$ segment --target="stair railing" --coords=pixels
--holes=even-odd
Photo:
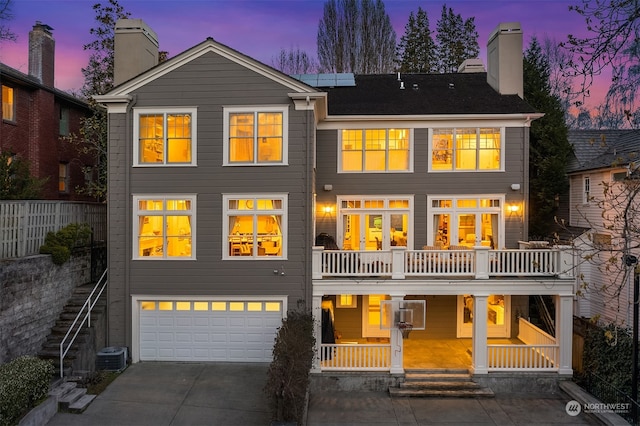
[[[60,344],[60,377],[64,377],[64,359],[74,342],[82,327],[87,323],[87,327],[91,327],[91,313],[95,305],[100,298],[106,287],[108,282],[108,269],[105,269],[102,275],[84,303]],[[70,336],[70,340],[65,347],[65,343]],[[76,329],[71,337],[71,334],[75,327]]]

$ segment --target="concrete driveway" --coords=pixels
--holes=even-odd
[[[88,425],[95,426],[112,426],[211,425],[269,425],[271,419],[263,389],[269,364],[145,362],[131,365],[92,402],[83,414],[57,413],[47,425],[58,426]]]

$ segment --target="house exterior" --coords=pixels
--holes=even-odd
[[[84,186],[88,177],[85,168],[95,167],[93,158],[89,155],[79,153],[77,147],[61,139],[71,134],[77,134],[81,124],[81,118],[88,116],[91,112],[86,102],[55,88],[54,79],[55,41],[52,34],[52,28],[37,21],[29,35],[29,75],[0,63],[0,82],[2,89],[2,121],[0,125],[0,150],[22,158],[29,162],[32,176],[47,180],[43,187],[42,198],[47,200],[92,201],[89,197],[76,194],[75,188]]]
[[[571,130],[568,138],[574,149],[574,155],[568,167],[570,183],[568,225],[583,230],[574,239],[580,257],[593,261],[580,261],[576,271],[584,283],[581,297],[577,299],[575,310],[577,316],[588,318],[598,318],[603,321],[625,327],[631,327],[633,316],[633,266],[628,267],[620,263],[612,264],[608,261],[614,255],[621,259],[624,251],[623,244],[619,239],[621,232],[621,224],[613,219],[626,206],[627,192],[621,191],[634,169],[640,149],[640,132],[636,130]],[[622,194],[617,201],[613,201],[611,196],[604,197],[604,188],[611,188],[613,194]],[[639,255],[636,247],[631,247],[630,254]]]
[[[116,25],[116,65],[127,63],[114,90],[96,99],[108,108],[110,127],[109,166],[109,343],[131,348],[132,361],[165,360],[270,361],[274,333],[287,311],[302,305],[311,308],[317,321],[315,372],[348,371],[380,371],[394,376],[404,372],[402,333],[409,334],[411,343],[438,339],[466,339],[473,348],[468,367],[479,377],[498,371],[521,372],[542,371],[562,376],[571,374],[571,343],[574,285],[571,251],[562,248],[534,246],[527,241],[528,125],[541,115],[522,100],[522,32],[518,23],[500,24],[490,39],[488,72],[477,60],[466,63],[456,75],[354,75],[287,76],[210,38],[153,68],[119,59],[118,37],[126,37],[130,55],[152,58],[158,44],[156,35],[141,20],[123,20]],[[555,336],[542,334],[525,324],[530,296],[551,295],[555,301]]]

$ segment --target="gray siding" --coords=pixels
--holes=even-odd
[[[132,113],[111,116],[110,187],[110,254],[111,344],[130,343],[130,294],[163,295],[285,295],[289,297],[289,307],[295,307],[298,299],[307,299],[309,278],[307,266],[310,262],[311,222],[305,219],[310,209],[311,196],[307,186],[308,129],[312,129],[313,116],[305,111],[295,111],[287,93],[292,90],[212,53],[208,53],[138,89],[135,93],[135,107],[197,107],[197,167],[132,167]],[[222,193],[288,193],[288,258],[284,260],[221,260],[227,245],[222,235]],[[196,227],[196,260],[132,260],[132,217],[131,194],[197,194]],[[264,167],[223,167],[223,106],[275,105],[289,105],[289,165]],[[285,275],[273,274],[274,268],[285,270]]]
[[[427,242],[427,196],[438,195],[479,194],[506,194],[506,203],[522,201],[525,184],[525,153],[528,148],[525,144],[525,133],[529,129],[519,128],[507,128],[505,138],[505,170],[501,172],[482,172],[468,173],[464,172],[446,173],[428,173],[428,129],[423,128],[414,130],[414,173],[355,173],[341,174],[337,173],[337,150],[338,130],[322,130],[318,132],[317,139],[318,162],[316,179],[317,185],[317,205],[319,210],[324,203],[335,203],[336,196],[353,194],[362,195],[414,195],[414,247],[420,247]],[[505,227],[505,246],[513,248],[517,247],[517,241],[525,238],[525,227],[522,221],[507,220]],[[335,235],[336,229],[335,218],[319,220],[317,231]],[[510,187],[512,183],[520,183],[521,191],[512,191]],[[329,192],[323,190],[324,184],[333,184],[333,190]],[[317,211],[318,218],[322,217],[322,213]]]

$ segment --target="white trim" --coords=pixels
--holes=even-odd
[[[223,166],[236,167],[243,167],[248,166],[253,167],[284,166],[288,165],[288,157],[289,109],[289,105],[249,105],[245,106],[223,106]],[[278,162],[264,163],[266,162],[258,162],[257,157],[257,152],[254,153],[254,162],[250,163],[232,162],[229,161],[229,115],[232,113],[251,113],[255,114],[264,112],[278,112],[282,113],[282,160]],[[254,144],[258,136],[254,134]]]
[[[511,337],[511,295],[507,294],[498,294],[504,297],[503,325],[491,325],[487,320],[487,333],[488,337],[497,338]],[[467,338],[472,337],[473,323],[464,323],[464,304],[463,299],[465,295],[459,294],[456,299],[456,322],[457,338]],[[474,296],[472,293],[466,295]],[[484,319],[485,315],[480,317]],[[486,307],[489,308],[488,302]],[[487,317],[488,315],[488,309],[487,310]]]
[[[197,135],[198,131],[197,120],[197,107],[137,107],[133,109],[133,160],[132,167],[188,167],[197,166]],[[166,122],[166,117],[170,114],[189,114],[191,117],[191,161],[184,163],[167,163],[167,157],[168,151],[167,147]],[[163,163],[140,163],[139,118],[143,114],[163,114],[163,127],[164,131],[163,140],[164,148]]]
[[[439,127],[434,126],[428,129],[428,173],[481,173],[504,172],[505,168],[506,127],[490,126],[486,126],[476,127],[468,126],[464,122],[465,126]],[[452,158],[452,170],[434,170],[432,165],[433,157],[432,153],[433,149],[433,129],[450,129],[454,131],[458,129],[476,129],[476,134],[479,138],[479,131],[481,127],[484,128],[499,128],[500,132],[500,163],[498,169],[479,169],[477,163],[475,169],[455,169],[455,155],[456,149],[454,140],[454,146],[452,147],[454,154]],[[480,149],[481,148],[477,145],[475,149],[476,151],[476,161]]]
[[[112,96],[114,95],[96,95],[92,97],[98,104],[106,105],[108,114],[122,114],[127,112],[127,108],[129,103],[133,98],[132,96],[128,95]]]
[[[274,260],[281,261],[287,259],[288,239],[288,193],[229,193],[227,194],[222,194],[223,201],[222,212],[222,260],[231,260],[235,261],[242,260]],[[229,201],[236,199],[261,199],[265,200],[274,199],[282,200],[282,208],[269,210],[244,210],[238,211],[244,215],[250,215],[255,216],[272,214],[281,216],[281,234],[282,247],[280,256],[260,256],[253,254],[250,256],[231,256],[226,248],[229,246],[229,237],[230,233],[229,226],[229,218],[230,212],[228,207]],[[257,233],[253,236],[257,238]],[[254,246],[254,253],[256,252]]]
[[[258,295],[248,296],[242,296],[234,295],[230,296],[220,295],[213,296],[197,295],[155,295],[135,294],[131,296],[131,317],[132,321],[131,325],[132,337],[131,359],[133,364],[140,361],[140,302],[149,300],[162,301],[171,301],[169,300],[181,301],[262,301],[266,302],[275,301],[282,303],[282,318],[284,319],[288,310],[287,302],[289,297],[285,295],[274,295],[262,296]]]
[[[132,194],[132,232],[131,236],[132,252],[132,260],[141,260],[145,261],[160,260],[172,261],[189,260],[196,260],[197,220],[197,194],[150,194]],[[177,210],[174,212],[184,212],[184,214],[175,214],[182,216],[190,216],[191,236],[191,255],[183,257],[170,256],[140,256],[138,248],[139,226],[139,219],[140,211],[137,204],[141,200],[159,200],[166,201],[167,199],[174,200],[182,199],[191,201],[191,210]],[[167,216],[167,209],[162,211],[158,210],[158,215]]]
[[[466,127],[529,127],[531,120],[539,118],[545,114],[532,113],[530,114],[468,114],[416,115],[360,115],[328,116],[318,123],[318,130],[331,130],[386,127],[390,128],[401,127],[414,128],[447,127],[459,127],[462,123]]]

